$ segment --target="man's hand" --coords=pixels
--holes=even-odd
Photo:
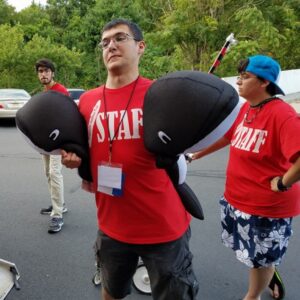
[[[81,165],[81,161],[82,161],[80,157],[78,157],[75,153],[69,152],[64,151],[66,150],[61,150],[62,162],[62,164],[68,168],[74,169],[72,168],[77,168]]]

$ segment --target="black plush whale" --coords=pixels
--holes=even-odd
[[[240,107],[238,94],[232,86],[214,75],[196,71],[178,71],[159,78],[148,90],[145,97],[143,118],[144,130],[144,140],[146,148],[155,154],[169,156],[176,156],[181,153],[196,151],[206,147],[224,135],[231,126],[236,117]]]
[[[203,219],[203,211],[197,197],[185,182],[186,170],[187,169],[183,162],[182,153],[197,151],[208,146],[224,135],[231,126],[237,115],[240,107],[238,95],[234,88],[224,81],[211,74],[194,71],[180,71],[169,74],[158,79],[149,89],[146,94],[143,111],[144,137],[145,147],[157,156],[157,166],[161,168],[165,168],[179,194],[186,209],[196,218]]]
[[[82,158],[82,163],[78,170],[80,177],[88,181],[92,181],[91,173],[89,165],[89,157],[87,131],[86,124],[75,102],[69,97],[61,93],[53,91],[46,91],[35,95],[20,109],[17,111],[16,120],[17,127],[21,132],[29,143],[40,153],[53,154],[60,154],[60,149],[64,149],[68,152],[73,152]]]

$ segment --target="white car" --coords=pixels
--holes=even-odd
[[[19,109],[27,103],[31,97],[29,93],[23,89],[0,89],[0,118],[15,118],[18,109]]]
[[[81,96],[81,93],[82,95],[85,91],[84,89],[74,88],[67,88],[67,89],[69,93],[71,98],[78,104],[80,96]]]

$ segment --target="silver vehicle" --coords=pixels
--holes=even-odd
[[[31,98],[30,94],[26,91],[22,89],[0,89],[0,118],[15,118],[17,110],[27,103],[30,98]]]
[[[69,93],[71,98],[78,104],[80,96],[82,96],[80,95],[86,91],[84,89],[74,88],[67,88],[67,89]]]

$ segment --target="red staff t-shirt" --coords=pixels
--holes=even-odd
[[[69,92],[67,90],[62,84],[56,83],[49,89],[52,90],[59,92],[68,96],[69,96]]]
[[[98,173],[98,167],[101,162],[109,162],[109,146],[108,125],[111,139],[115,135],[112,146],[112,152],[111,163],[116,164],[121,164],[124,175],[124,186],[123,195],[118,197],[105,194],[101,192],[95,192],[99,227],[107,235],[119,241],[136,244],[149,244],[167,242],[177,239],[183,235],[190,223],[191,217],[186,211],[169,177],[165,171],[156,167],[154,155],[145,149],[143,141],[143,109],[144,95],[153,81],[140,77],[133,93],[135,82],[118,89],[105,88],[105,101],[103,101],[103,86],[87,92],[81,96],[79,108],[86,121],[88,127],[92,174],[94,181],[94,188],[97,189]],[[132,97],[125,115],[121,123],[120,122],[132,93]]]
[[[233,126],[225,136],[231,141],[230,152],[226,177],[225,198],[236,208],[246,213],[267,217],[280,218],[291,217],[300,214],[300,183],[295,183],[287,192],[273,192],[270,187],[270,183],[271,179],[277,176],[281,176],[289,169],[291,165],[300,155],[300,119],[293,108],[282,100],[277,99],[267,103],[261,108],[250,108],[248,103],[244,104]]]

